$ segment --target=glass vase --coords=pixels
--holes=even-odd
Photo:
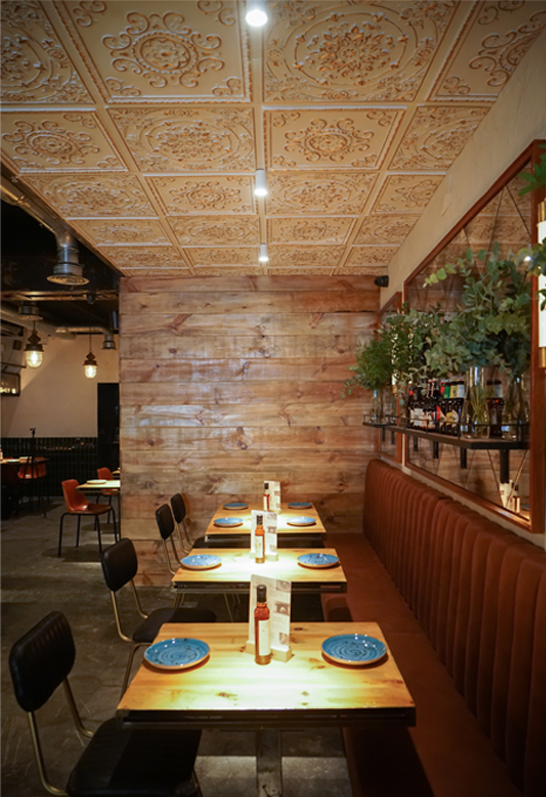
[[[513,378],[508,387],[504,405],[503,420],[503,436],[511,439],[524,440],[528,439],[529,429],[529,405],[526,388],[524,382],[523,377],[519,376]]]
[[[373,399],[371,419],[371,423],[381,423],[383,420],[383,391],[380,389],[373,389]]]
[[[462,408],[461,427],[462,434],[472,437],[488,437],[489,418],[485,377],[485,371],[483,367],[479,366],[473,366],[468,371],[466,377],[466,394]]]

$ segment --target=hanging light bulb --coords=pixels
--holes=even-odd
[[[89,334],[90,346],[90,350],[83,364],[85,376],[89,379],[95,378],[97,371],[97,362],[92,352],[91,333]]]
[[[245,18],[247,23],[248,24],[253,27],[261,27],[266,24],[268,17],[263,4],[259,2],[250,2]]]
[[[267,244],[263,243],[265,244],[260,244],[259,255],[259,262],[264,263],[268,262],[269,261]]]
[[[40,338],[36,332],[35,321],[33,331],[30,335],[24,351],[27,365],[32,368],[37,368],[42,364],[43,358],[43,346],[41,345]]]
[[[267,187],[266,177],[266,173],[264,169],[257,169],[255,177],[255,182],[254,195],[257,197],[262,197],[266,196],[268,192]]]

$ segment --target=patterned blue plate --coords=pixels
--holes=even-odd
[[[321,553],[308,553],[298,557],[298,563],[304,567],[313,568],[328,568],[339,564],[339,558],[331,554]]]
[[[236,517],[226,517],[224,518],[217,518],[212,522],[217,526],[231,528],[239,526],[243,524],[243,519]]]
[[[343,634],[328,638],[322,644],[322,651],[325,657],[333,662],[353,666],[359,666],[373,663],[383,658],[387,652],[386,645],[376,638],[367,635],[357,634]]]
[[[180,670],[193,666],[207,658],[210,652],[209,646],[201,640],[189,638],[171,638],[171,639],[159,642],[153,644],[145,650],[144,657],[148,663],[160,669],[167,670]]]
[[[231,502],[223,505],[223,508],[229,510],[236,510],[234,511],[246,509],[248,508],[248,504],[243,502]]]
[[[295,516],[287,519],[287,524],[294,526],[308,526],[315,525],[316,521],[313,517],[305,516]]]
[[[288,508],[291,509],[296,509],[300,510],[312,508],[312,503],[310,502],[305,501],[303,502],[292,502],[288,504]]]
[[[202,570],[215,568],[221,565],[221,558],[215,555],[203,554],[199,554],[197,555],[192,555],[185,557],[180,561],[184,568]]]

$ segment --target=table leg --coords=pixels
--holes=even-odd
[[[282,797],[282,768],[281,745],[281,732],[274,730],[262,730],[256,732],[257,785],[257,797]]]

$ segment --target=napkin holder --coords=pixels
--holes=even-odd
[[[271,649],[272,659],[283,662],[288,662],[294,655],[290,646],[274,647],[272,644]],[[245,652],[254,655],[255,651],[255,644],[250,640],[246,642]]]

